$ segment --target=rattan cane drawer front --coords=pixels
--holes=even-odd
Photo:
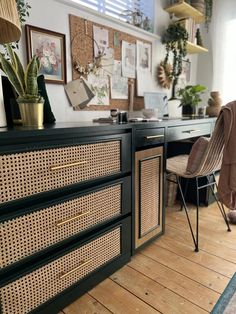
[[[4,155],[0,156],[0,177],[2,178],[0,203],[6,202],[53,189],[58,188],[77,183],[82,181],[113,174],[121,171],[121,155],[120,140],[113,140],[111,141],[79,145],[20,153]]]
[[[1,289],[2,314],[20,314],[27,313],[54,296],[61,292],[81,279],[99,267],[110,261],[121,254],[121,229],[118,227],[83,246],[60,258],[17,280],[9,284]]]
[[[0,241],[1,247],[1,260],[0,267],[2,268],[20,260],[69,237],[98,224],[121,214],[122,208],[121,209],[122,188],[121,183],[119,183],[85,195],[67,201],[44,209],[39,210],[29,214],[4,222],[0,225],[1,229],[1,237]]]

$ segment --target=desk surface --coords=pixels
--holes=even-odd
[[[49,125],[46,125],[41,128],[35,127],[29,127],[17,126],[10,128],[0,128],[0,140],[5,139],[24,137],[30,135],[31,137],[43,135],[57,135],[71,133],[78,133],[78,135],[84,135],[89,132],[90,133],[113,131],[132,129],[159,128],[165,128],[177,126],[193,125],[207,123],[212,123],[213,126],[217,118],[201,118],[188,119],[184,118],[182,119],[166,119],[162,121],[156,122],[134,122],[122,124],[101,123],[85,122],[75,122],[57,123]]]

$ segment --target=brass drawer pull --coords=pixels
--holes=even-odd
[[[145,139],[148,139],[146,140],[151,139],[155,139],[162,138],[165,136],[163,135],[153,135],[149,136],[145,136]]]
[[[66,277],[75,272],[81,268],[87,265],[92,261],[90,260],[86,261],[88,262],[82,261],[81,260],[80,265],[71,270],[66,273],[62,272],[59,278],[60,279],[62,279]]]
[[[80,218],[90,213],[90,211],[87,211],[83,213],[81,211],[79,214],[69,218],[62,220],[57,222],[56,225],[58,227],[63,225],[69,222],[71,222]]]
[[[199,132],[201,131],[198,129],[194,130],[181,131],[183,132],[181,133],[190,133],[188,134]]]
[[[81,162],[76,162],[63,165],[59,166],[52,166],[51,165],[50,170],[53,171],[66,168],[77,166],[82,165],[87,163],[87,161],[79,161]]]

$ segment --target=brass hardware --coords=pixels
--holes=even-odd
[[[58,227],[63,225],[69,222],[79,219],[79,218],[84,216],[90,213],[90,211],[87,211],[83,213],[81,211],[79,214],[69,218],[62,220],[57,222],[56,225]]]
[[[71,167],[76,166],[82,165],[87,163],[87,161],[79,161],[81,162],[76,162],[72,163],[59,166],[52,166],[51,165],[50,170],[53,171],[57,170]]]
[[[192,130],[182,131],[182,133],[190,133],[188,134],[199,132],[201,131],[197,129],[196,130]]]
[[[59,279],[62,279],[66,277],[75,272],[84,266],[88,265],[91,261],[91,260],[86,261],[88,262],[82,261],[81,260],[80,265],[71,270],[66,273],[62,272],[60,276],[59,275]]]
[[[149,136],[145,136],[145,139],[148,139],[146,140],[151,139],[155,139],[162,138],[165,136],[163,135],[153,135]]]

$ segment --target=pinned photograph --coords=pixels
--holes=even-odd
[[[135,78],[135,66],[136,54],[135,50],[136,46],[137,45],[129,43],[125,41],[122,41],[122,76],[130,78]]]
[[[137,47],[137,70],[151,71],[151,44],[144,43],[140,41],[137,41],[136,45]]]
[[[101,55],[109,57],[109,50],[108,52],[109,44],[109,34],[107,29],[100,27],[94,25],[93,28],[94,50],[94,56],[96,57],[99,55]]]
[[[122,77],[121,74],[121,61],[115,60],[114,61],[114,70],[113,74],[111,78],[111,98],[114,99],[128,99],[128,78]]]

